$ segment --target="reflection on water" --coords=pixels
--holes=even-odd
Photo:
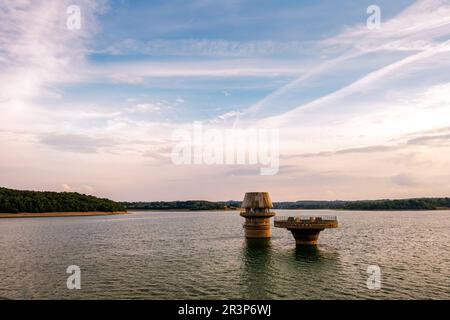
[[[292,251],[294,259],[298,264],[307,264],[314,268],[327,268],[329,267],[335,270],[338,268],[339,258],[339,251],[334,248],[330,246],[296,246]]]
[[[295,259],[298,261],[313,261],[315,262],[319,260],[323,254],[320,249],[316,246],[296,246],[294,251],[293,249]]]
[[[267,299],[271,298],[266,294],[266,289],[271,286],[273,280],[273,276],[270,271],[272,262],[272,256],[271,239],[247,239],[243,241],[242,254],[243,272],[241,276],[241,283],[246,287],[246,295],[253,297],[255,299]]]
[[[302,246],[296,247],[295,243],[282,250],[273,245],[271,239],[248,239],[243,242],[242,251],[242,257],[243,271],[241,277],[241,283],[243,283],[246,289],[246,295],[254,299],[291,298],[298,298],[300,293],[304,291],[305,295],[300,298],[307,298],[309,294],[315,292],[318,286],[323,291],[322,285],[335,279],[340,272],[341,268],[339,260],[339,253],[331,247],[320,248],[317,246]]]

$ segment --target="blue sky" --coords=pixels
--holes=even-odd
[[[351,26],[360,22],[366,18],[366,9],[373,1],[300,1],[296,0],[288,1],[201,1],[110,1],[110,10],[100,17],[99,22],[106,30],[110,30],[107,35],[96,40],[116,41],[126,38],[135,38],[145,41],[157,39],[225,39],[238,41],[261,40],[297,41],[314,40],[331,36],[346,26]],[[383,8],[383,17],[390,18],[414,1],[378,1],[377,4]]]
[[[114,94],[113,100],[126,100],[129,95],[150,95],[156,99],[169,101],[182,97],[185,101],[182,117],[170,118],[174,121],[181,121],[199,119],[203,120],[229,111],[242,110],[267,95],[281,85],[293,80],[303,69],[314,66],[327,51],[316,49],[316,41],[330,37],[350,26],[363,23],[367,17],[366,9],[372,2],[367,1],[336,2],[332,1],[122,1],[110,1],[108,5],[108,10],[97,19],[102,30],[91,39],[89,49],[94,51],[86,56],[93,65],[116,65],[130,63],[202,63],[235,65],[252,65],[258,67],[262,64],[273,65],[282,64],[293,71],[277,75],[211,76],[153,78],[149,76],[139,84],[107,83],[96,84],[86,83],[68,89],[68,94],[85,95],[90,99],[103,96],[113,88]],[[366,65],[350,72],[336,72],[329,76],[326,82],[321,81],[290,97],[284,97],[293,105],[310,100],[332,91],[385,62],[386,57],[382,57],[381,61],[374,61],[374,66]],[[379,2],[383,9],[383,18],[387,19],[405,8],[413,1]],[[267,110],[268,114],[288,110],[291,106],[284,103],[275,110]],[[275,49],[270,50],[264,42],[274,43]]]
[[[275,200],[319,199],[350,199],[449,195],[450,72],[450,2],[445,0],[401,1],[170,1],[115,1],[111,0],[37,1],[0,1],[0,106],[3,112],[0,122],[0,146],[5,152],[0,161],[0,185],[14,188],[80,191],[121,200],[240,199],[246,191],[262,189],[271,192]],[[220,130],[232,128],[274,128],[280,131],[280,171],[274,176],[255,175],[254,167],[214,165],[180,166],[170,162],[171,136],[179,128],[189,129],[195,121],[202,121],[205,127]],[[66,27],[67,7],[77,5],[81,11],[81,30],[70,30]],[[367,28],[367,8],[374,4],[380,8],[381,23],[378,29]]]

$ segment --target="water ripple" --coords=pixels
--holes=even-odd
[[[242,219],[236,212],[141,212],[126,216],[80,217],[33,219],[7,219],[0,221],[0,297],[18,299],[106,299],[361,299],[450,299],[450,213],[446,211],[420,212],[338,212],[320,213],[338,215],[340,228],[321,232],[318,248],[296,248],[291,234],[287,230],[272,228],[273,238],[268,241],[246,241],[243,236]],[[82,290],[68,290],[66,286],[66,267],[74,264],[80,266],[82,273]],[[381,290],[367,289],[367,267],[374,264],[381,267]],[[300,214],[279,210],[279,214]]]

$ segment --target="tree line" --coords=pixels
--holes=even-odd
[[[398,199],[392,200],[390,199],[374,200],[344,201],[340,200],[334,201],[307,201],[285,202],[274,202],[274,208],[283,209],[331,209],[354,210],[428,210],[445,209],[450,208],[450,198],[414,198],[412,199]]]
[[[329,201],[324,201],[306,200],[290,202],[273,202],[273,209],[329,209],[352,210],[432,210],[450,208],[450,198],[416,198],[414,199],[403,199],[393,200],[389,199],[377,200],[345,201],[341,200]],[[218,210],[235,209],[241,207],[241,201],[228,201],[214,202],[199,200],[193,200],[189,201],[168,201],[146,202],[124,202],[123,205],[128,209],[133,210]]]
[[[126,210],[122,204],[107,199],[103,199],[88,195],[72,192],[51,192],[29,191],[14,190],[5,188],[0,188],[0,213],[17,213],[22,212],[31,213],[54,212],[105,212],[124,211]]]
[[[233,209],[224,202],[213,202],[201,200],[189,200],[187,201],[166,201],[144,202],[125,202],[121,203],[128,209],[141,210],[218,210]]]
[[[0,188],[0,213],[11,213],[28,212],[32,213],[51,212],[87,212],[92,211],[109,212],[141,209],[142,210],[219,210],[236,209],[241,206],[241,201],[224,201],[214,202],[201,200],[177,201],[133,202],[115,202],[111,200],[98,198],[93,196],[72,192],[53,192],[25,191]],[[422,198],[391,200],[390,199],[376,200],[346,201],[339,200],[333,201],[324,201],[306,200],[290,202],[273,202],[274,209],[331,209],[354,210],[430,210],[450,208],[450,198]]]

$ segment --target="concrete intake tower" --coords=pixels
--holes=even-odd
[[[245,237],[249,239],[256,238],[270,238],[271,234],[270,227],[270,218],[276,215],[275,213],[270,211],[273,206],[268,192],[247,192],[241,206],[242,210],[240,215],[245,218],[245,222],[243,226],[245,229]]]

